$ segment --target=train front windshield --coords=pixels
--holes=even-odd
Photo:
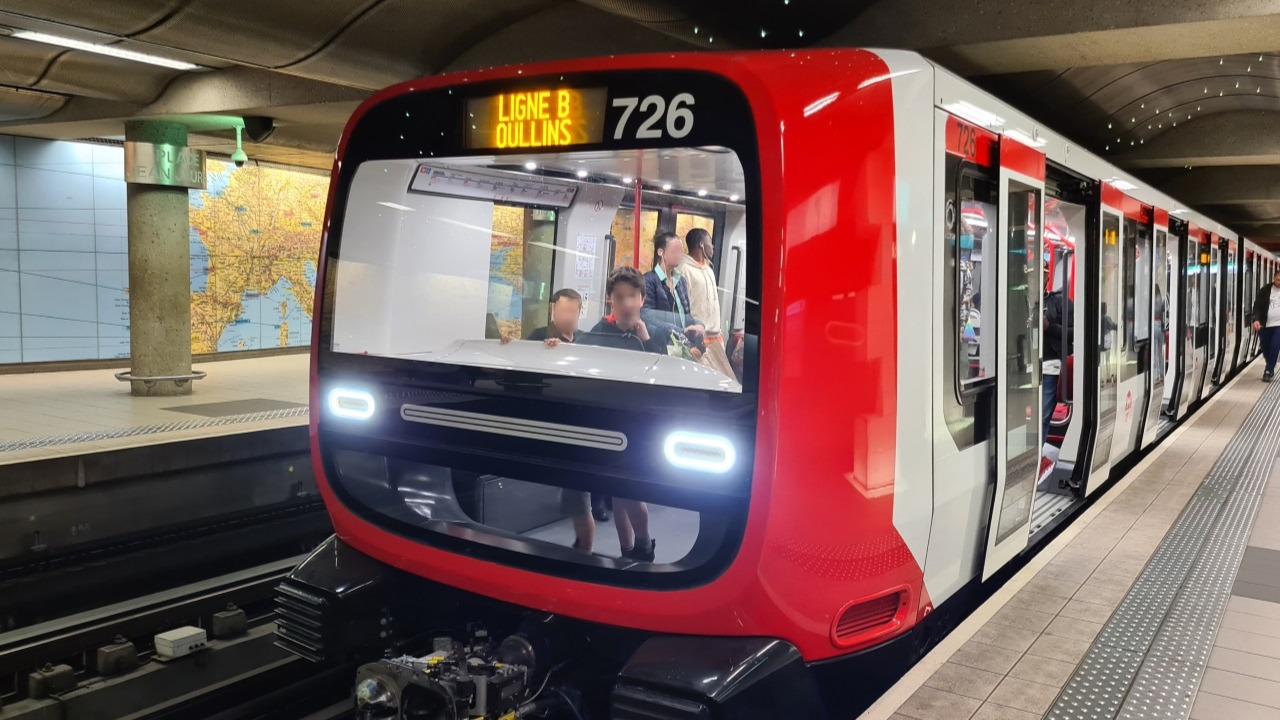
[[[332,350],[346,353],[741,393],[741,374],[727,349],[745,318],[740,260],[745,240],[743,170],[735,154],[721,147],[641,150],[368,162],[356,171],[343,235],[361,240],[343,243],[337,285]],[[717,241],[723,250],[718,266],[713,256]],[[655,250],[655,240],[669,232],[664,242]],[[549,347],[545,340],[562,341],[560,347]]]
[[[328,401],[320,432],[329,480],[350,508],[381,526],[437,544],[573,574],[567,567],[695,576],[731,553],[745,515],[753,438],[759,318],[754,193],[747,167],[755,162],[749,115],[726,119],[698,88],[710,80],[697,75],[686,93],[630,96],[618,83],[454,89],[394,98],[370,111],[348,141],[330,230],[319,358],[322,394]]]

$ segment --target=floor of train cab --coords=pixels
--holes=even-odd
[[[650,535],[658,541],[655,548],[655,564],[675,563],[684,557],[696,541],[698,526],[697,514],[690,511],[667,507],[650,505],[649,518]],[[542,526],[526,533],[526,537],[559,545],[572,546],[575,536],[571,521],[566,518]],[[596,522],[594,554],[614,558],[621,556],[620,544],[614,528],[614,513],[610,511],[608,520]]]

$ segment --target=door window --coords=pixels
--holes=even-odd
[[[1006,484],[998,513],[996,543],[1000,543],[1025,526],[1029,520],[1039,464],[1040,438],[1039,347],[1042,262],[1038,232],[1041,191],[1011,180],[1008,197],[1008,235],[1004,249],[1007,273],[1004,291],[1007,297],[1004,330],[1007,334],[1005,387],[1006,401],[1003,429],[1006,439]]]

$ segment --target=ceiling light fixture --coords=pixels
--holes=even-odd
[[[537,165],[534,161],[529,161],[524,164],[524,168],[529,171],[533,171],[537,169]]]
[[[1041,138],[1035,137],[1023,131],[1015,129],[1006,130],[1004,135],[1024,145],[1035,148],[1044,147],[1048,142]]]
[[[579,179],[585,179],[589,174],[587,170],[583,169],[579,169],[576,174]]]
[[[672,190],[674,186],[670,183],[664,183],[662,186],[663,191],[667,191],[668,192]]]
[[[999,127],[1005,125],[1005,118],[965,101],[962,100],[944,104],[943,108],[962,118],[988,128]]]
[[[708,193],[709,192],[705,189],[699,189],[696,194],[700,197],[705,197]]]
[[[623,184],[631,184],[632,180],[633,179],[629,176],[624,176],[622,179]]]
[[[32,31],[19,30],[12,33],[12,37],[39,43],[46,44],[143,63],[184,71],[199,70],[202,66],[187,62],[169,59],[145,53],[133,51],[110,45],[106,45]]]
[[[739,195],[735,194],[731,194],[729,198],[730,202],[737,202],[739,199]]]

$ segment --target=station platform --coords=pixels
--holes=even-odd
[[[207,371],[207,377],[197,382],[191,395],[176,397],[132,397],[127,383],[117,381],[112,370],[82,370],[39,373],[0,374],[0,394],[7,410],[0,418],[0,466],[229,435],[305,425],[308,419],[308,354],[295,354],[195,364],[195,369]]]
[[[1275,720],[1280,718],[1280,474],[1274,467],[1280,440],[1280,384],[1261,383],[1261,363],[1254,363],[1093,504],[863,714],[859,720],[1174,720]]]

